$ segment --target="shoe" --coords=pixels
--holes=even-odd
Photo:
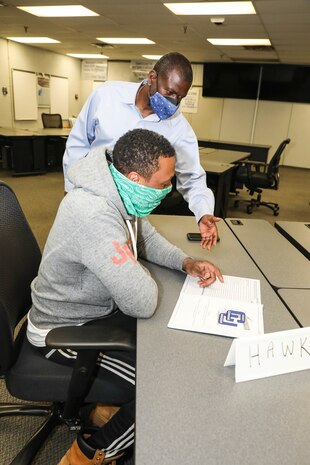
[[[119,409],[121,407],[107,405],[105,404],[97,404],[95,408],[91,411],[89,418],[92,424],[98,427],[101,427],[105,425]]]
[[[86,430],[82,430],[78,435],[77,439],[75,440],[70,448],[62,458],[58,464],[59,465],[107,465],[105,464],[113,465],[117,465],[116,460],[121,457],[123,453],[119,454],[116,456],[108,458],[105,458],[105,452],[99,449],[95,449],[88,445],[85,439],[91,435]],[[94,429],[88,431],[94,432]]]

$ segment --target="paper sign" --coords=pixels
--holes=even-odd
[[[260,335],[249,336],[234,340],[225,362],[225,366],[234,364],[234,351],[235,353],[235,381],[239,382],[267,377],[309,369],[310,367],[310,327],[303,328]]]
[[[181,291],[180,295],[170,319],[168,323],[169,328],[220,335],[230,337],[240,337],[263,333],[263,307],[260,302],[260,284],[259,280],[224,275],[224,284],[217,281],[208,287],[203,288],[198,285],[197,278],[187,276]]]
[[[199,88],[194,87],[189,90],[186,96],[182,99],[181,106],[180,108],[182,112],[191,113],[197,113],[198,109],[199,92]]]

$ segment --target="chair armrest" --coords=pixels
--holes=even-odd
[[[46,337],[46,345],[53,348],[69,348],[78,350],[95,349],[103,351],[113,350],[128,351],[134,351],[136,347],[136,339],[135,334],[123,328],[113,327],[108,324],[105,326],[101,324],[97,326],[72,326],[55,328],[48,333]]]
[[[252,167],[254,168],[256,172],[260,171],[261,166],[263,168],[263,172],[266,172],[268,165],[268,164],[264,162],[247,159],[246,159],[238,162],[238,165],[241,166],[246,166],[248,170]]]

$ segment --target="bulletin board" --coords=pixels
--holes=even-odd
[[[66,78],[51,76],[50,79],[50,96],[51,106],[50,113],[58,113],[62,115],[62,119],[67,119],[69,115],[68,116],[69,111],[68,110],[69,106],[68,89],[69,88],[68,83],[68,79]]]
[[[14,110],[14,114],[15,120],[37,120],[38,116],[37,101],[37,80],[36,73],[17,70],[12,69],[13,92]]]

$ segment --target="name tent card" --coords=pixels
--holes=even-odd
[[[297,329],[244,337],[234,340],[227,356],[224,366],[235,365],[235,381],[240,382],[305,370],[310,368],[310,327]]]

